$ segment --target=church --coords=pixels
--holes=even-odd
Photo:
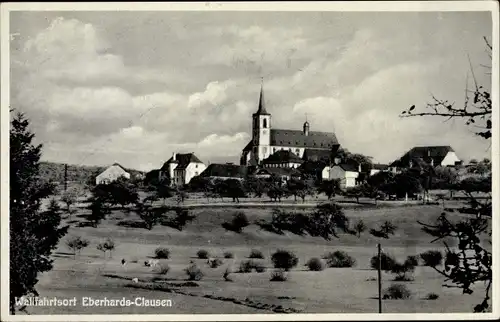
[[[272,119],[271,114],[267,112],[265,104],[263,86],[261,89],[257,111],[252,116],[252,140],[243,148],[240,164],[248,166],[258,166],[267,167],[272,163],[276,166],[276,162],[270,162],[278,157],[286,156],[296,159],[307,161],[330,160],[332,153],[336,152],[340,146],[334,133],[330,132],[311,131],[309,122],[304,122],[302,130],[298,130],[276,129],[272,127]],[[283,167],[298,167],[299,162],[290,160],[282,160]],[[283,153],[283,151],[288,151],[288,153]]]

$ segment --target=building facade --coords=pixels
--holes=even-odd
[[[126,177],[124,178],[130,179],[131,176],[130,173],[125,170],[120,164],[116,163],[109,167],[101,173],[96,177],[96,184],[108,184],[116,180],[121,177]]]
[[[302,130],[290,130],[276,129],[272,127],[272,115],[266,111],[263,88],[261,88],[257,112],[252,115],[252,139],[244,148],[241,155],[240,164],[250,166],[260,166],[264,160],[279,151],[290,151],[300,158],[307,159],[308,154],[317,156],[319,151],[325,155],[329,155],[338,150],[339,144],[335,135],[333,132],[327,132],[311,131],[309,122],[304,122]]]
[[[199,175],[206,169],[206,165],[197,157],[192,153],[181,154],[177,153],[173,153],[172,157],[166,161],[160,170],[160,179],[165,179],[170,180],[170,184],[173,186],[180,186],[189,183],[192,178]]]

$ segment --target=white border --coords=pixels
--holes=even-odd
[[[8,321],[163,321],[167,320],[180,321],[221,321],[267,320],[271,321],[322,320],[449,320],[499,319],[499,305],[492,301],[493,313],[481,314],[468,313],[462,314],[424,314],[420,313],[398,314],[265,314],[210,314],[130,315],[9,315],[9,285],[8,281],[9,263],[9,220],[7,215],[9,208],[9,188],[8,184],[9,170],[8,160],[9,134],[9,86],[10,54],[9,11],[16,11],[187,11],[327,11],[372,12],[439,11],[488,11],[492,13],[492,42],[493,50],[492,72],[493,131],[492,142],[492,158],[493,172],[492,193],[494,197],[500,196],[499,183],[499,165],[500,145],[498,132],[500,117],[498,108],[499,104],[499,5],[497,1],[396,1],[392,2],[382,1],[359,1],[353,2],[240,2],[217,3],[215,2],[179,3],[5,3],[1,5],[1,96],[1,160],[1,239],[1,321]],[[499,284],[498,276],[499,262],[497,256],[493,256],[493,277],[492,297],[498,304]],[[500,220],[493,220],[493,234],[492,241],[494,250],[498,250],[500,240],[497,235],[500,230]],[[493,216],[499,216],[499,199],[493,198]]]

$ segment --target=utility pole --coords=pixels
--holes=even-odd
[[[379,242],[378,247],[378,299],[379,313],[382,313],[382,285],[381,266],[381,261],[382,263],[381,256],[381,245]]]
[[[64,166],[64,191],[67,191],[67,184],[68,182],[67,178],[68,172],[68,166],[66,163]]]

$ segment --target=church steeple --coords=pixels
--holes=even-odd
[[[266,111],[265,104],[264,94],[263,87],[263,78],[261,81],[261,87],[259,101],[258,109],[254,115],[271,115]]]

